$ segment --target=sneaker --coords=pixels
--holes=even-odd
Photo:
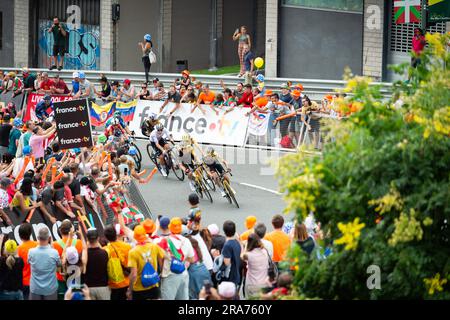
[[[226,197],[227,196],[225,192],[225,191],[222,190],[221,192],[221,196],[224,197]]]
[[[57,69],[60,71],[63,69],[62,65],[61,67],[60,65]]]
[[[196,190],[194,183],[191,181],[189,181],[189,184],[191,191],[195,192]]]
[[[51,65],[53,66],[49,67],[49,70],[52,70],[57,68],[56,65]]]
[[[167,170],[163,168],[162,167],[161,172],[164,177],[167,177],[168,175],[166,171]]]

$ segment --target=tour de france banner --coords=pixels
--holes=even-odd
[[[245,143],[248,120],[246,113],[249,109],[241,108],[237,108],[225,115],[225,110],[219,110],[219,116],[207,105],[200,105],[205,112],[205,114],[198,108],[192,113],[193,104],[182,103],[180,107],[169,120],[169,112],[174,108],[175,104],[169,103],[160,114],[160,108],[164,102],[156,101],[152,101],[138,100],[134,117],[130,124],[130,130],[135,131],[137,137],[145,137],[142,133],[140,128],[143,120],[152,113],[157,114],[160,121],[173,136],[175,140],[181,140],[182,135],[188,133],[198,142],[203,143],[209,143],[229,145],[243,146]]]
[[[266,113],[253,112],[249,117],[248,128],[248,134],[249,134],[257,136],[265,136],[267,132],[269,119],[270,114]]]
[[[89,105],[87,99],[83,99],[81,100],[74,100],[54,103],[54,115],[59,143],[63,150],[76,148],[89,147],[93,146],[92,133],[90,120]]]
[[[45,94],[31,93],[29,93],[27,97],[27,101],[26,110],[23,116],[23,121],[25,122],[29,120],[36,121],[38,120],[35,114],[35,109],[37,104],[44,98]],[[57,102],[68,101],[73,99],[73,97],[64,95],[51,95],[51,99],[53,103]],[[47,113],[50,114],[52,110],[50,106],[47,110]]]

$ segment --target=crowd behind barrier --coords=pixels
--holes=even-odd
[[[251,81],[243,82],[237,81],[235,87],[228,88],[224,82],[220,81],[220,90],[211,90],[208,85],[194,79],[186,70],[167,87],[157,78],[153,79],[152,84],[134,83],[129,79],[124,79],[121,84],[118,80],[110,81],[103,75],[98,79],[87,80],[85,72],[74,71],[72,75],[72,81],[68,84],[58,75],[52,80],[46,71],[36,74],[27,69],[22,69],[20,78],[16,72],[7,72],[0,84],[0,107],[5,108],[12,103],[22,117],[23,121],[36,120],[36,107],[47,94],[53,102],[84,98],[89,100],[91,115],[91,125],[101,128],[115,111],[121,111],[124,120],[133,124],[133,128],[139,138],[143,138],[139,127],[150,110],[168,122],[179,121],[187,126],[192,119],[201,127],[219,129],[219,136],[204,140],[200,135],[196,137],[199,142],[238,146],[254,145],[293,149],[302,144],[312,144],[315,149],[321,149],[323,140],[320,129],[323,118],[341,119],[333,110],[334,99],[339,95],[324,95],[320,102],[313,101],[306,95],[302,83],[294,84],[287,82],[281,85],[278,92],[267,88],[263,75],[255,75]],[[182,127],[180,132],[189,130],[195,135],[195,129]],[[167,102],[171,103],[163,109],[156,107]],[[224,129],[223,125],[231,122],[235,124]],[[210,137],[213,131],[209,130],[203,137]],[[201,107],[191,113],[198,103]],[[228,136],[236,138],[229,141]],[[98,89],[93,83],[99,83]],[[50,105],[47,112],[51,112]]]

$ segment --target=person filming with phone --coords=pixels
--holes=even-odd
[[[60,23],[58,17],[54,17],[52,26],[48,29],[48,33],[52,33],[54,38],[53,53],[49,63],[53,63],[49,68],[49,70],[57,69],[62,70],[63,69],[66,44],[66,40],[67,32],[66,27]],[[60,56],[61,60],[58,59],[58,56]]]

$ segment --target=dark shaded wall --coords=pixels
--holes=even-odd
[[[0,0],[0,11],[2,16],[1,20],[1,36],[0,59],[0,66],[4,67],[7,66],[14,66],[14,4],[14,0]]]
[[[287,7],[282,7],[280,11],[280,24],[279,47],[280,63],[279,76],[291,78],[334,79],[342,79],[345,67],[349,66],[354,74],[362,74],[363,22],[363,14]]]
[[[121,71],[125,70],[130,71],[144,71],[143,65],[141,60],[142,56],[142,52],[137,42],[143,42],[145,33],[151,34],[155,52],[160,59],[159,49],[161,45],[160,33],[161,23],[161,13],[160,0],[121,0],[120,3],[121,8],[120,19],[117,23],[116,29],[118,34],[117,48],[116,53],[117,70]],[[160,61],[151,68],[151,72],[155,72],[161,65]]]

